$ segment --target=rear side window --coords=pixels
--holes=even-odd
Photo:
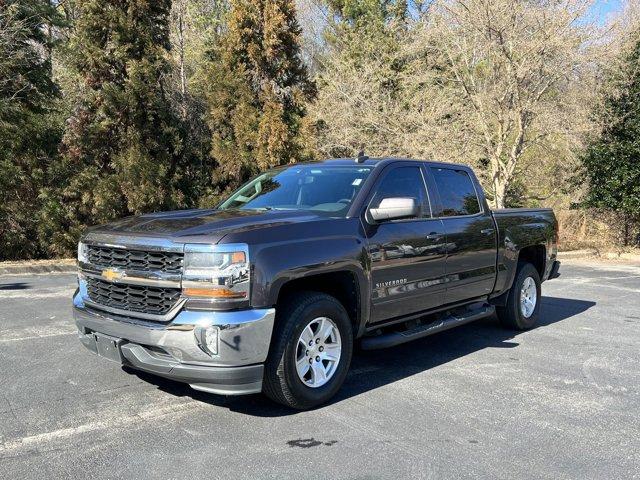
[[[443,211],[442,216],[457,216],[478,214],[481,210],[480,205],[472,180],[466,171],[447,168],[442,168],[433,167],[431,168],[442,203]]]
[[[409,197],[414,198],[420,207],[421,217],[430,216],[430,210],[428,206],[428,200],[425,185],[420,167],[398,167],[387,173],[380,183],[370,205],[371,208],[378,208],[382,200],[386,198],[401,197]]]

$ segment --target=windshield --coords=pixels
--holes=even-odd
[[[247,183],[221,204],[220,209],[254,209],[277,210],[307,210],[326,213],[335,216],[345,216],[348,209],[373,167],[357,166],[325,166],[297,165],[267,172]]]

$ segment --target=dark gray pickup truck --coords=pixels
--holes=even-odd
[[[491,211],[473,171],[465,166],[423,161],[359,157],[285,166],[263,173],[237,190],[215,209],[166,212],[127,218],[87,231],[78,245],[79,287],[74,296],[74,312],[81,342],[94,353],[126,366],[190,384],[194,389],[228,395],[263,392],[277,402],[299,409],[315,407],[331,398],[345,380],[356,342],[364,349],[386,348],[494,314],[509,328],[531,329],[539,316],[541,282],[558,275],[556,256],[557,223],[551,209],[518,209]]]

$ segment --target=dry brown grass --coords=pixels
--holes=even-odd
[[[0,262],[0,268],[10,267],[17,266],[40,266],[63,265],[71,265],[75,264],[76,260],[75,258],[60,258],[56,259],[36,260],[12,261],[4,261]]]
[[[566,251],[581,249],[596,249],[600,254],[611,253],[619,255],[633,251],[632,245],[624,246],[624,225],[621,219],[614,214],[606,212],[600,212],[592,210],[556,210],[559,227],[559,250]],[[632,240],[638,236],[637,227],[630,232],[629,237]]]

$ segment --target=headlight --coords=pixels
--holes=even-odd
[[[237,302],[249,299],[249,279],[250,273],[248,253],[248,246],[243,244],[204,245],[195,244],[186,244],[185,248],[183,281],[182,285],[183,293],[186,297],[206,299],[216,302]]]
[[[80,262],[84,263],[88,263],[88,250],[87,245],[79,241],[78,245],[78,249],[77,260]]]

